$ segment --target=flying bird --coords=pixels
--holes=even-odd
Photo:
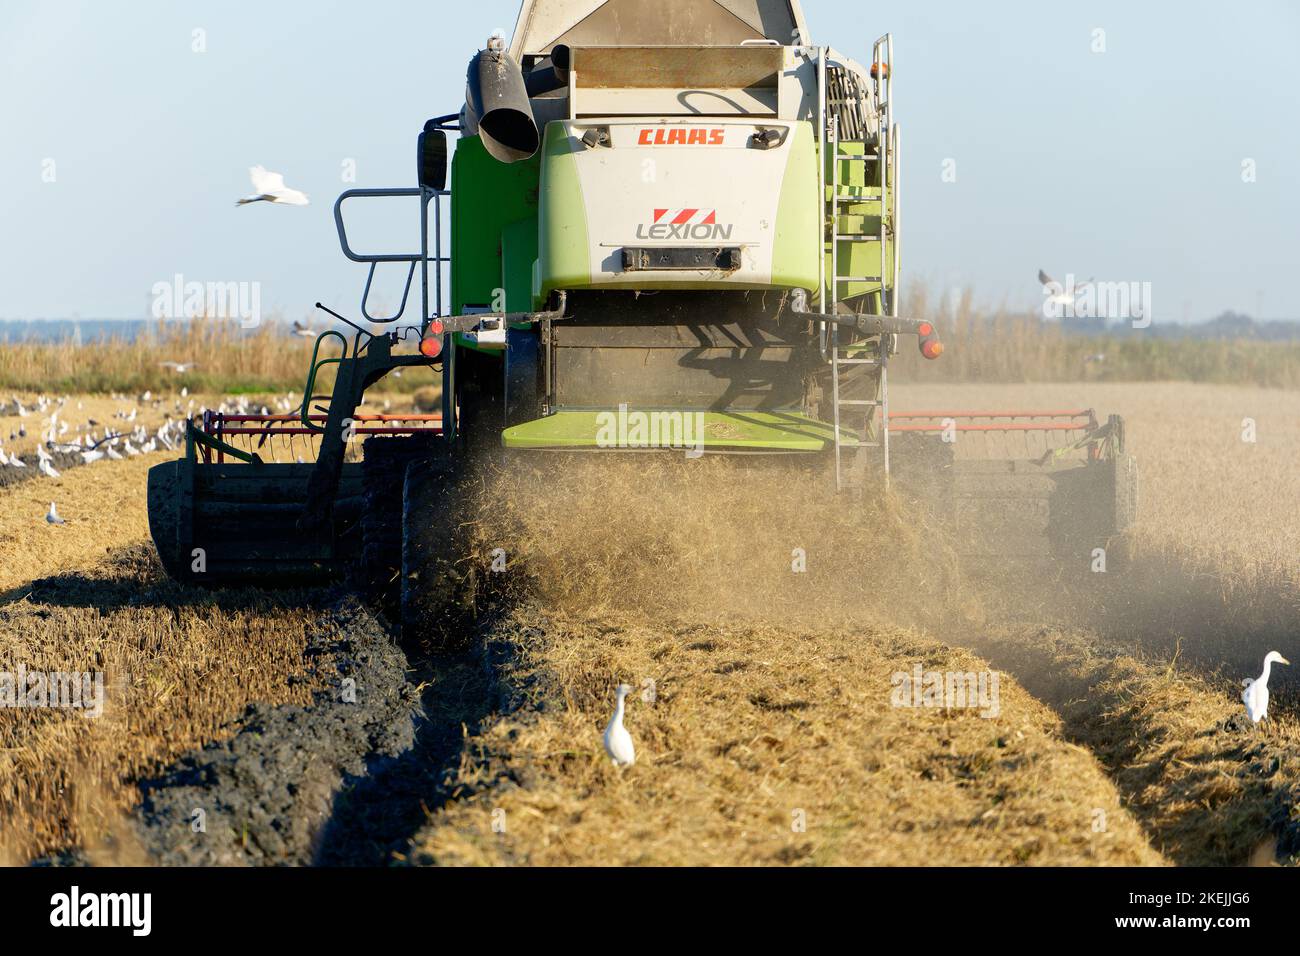
[[[300,320],[295,319],[292,323],[293,334],[298,336],[307,337],[315,337],[317,333],[312,328],[308,326]]]
[[[165,361],[159,363],[161,367],[167,368],[178,374],[184,375],[196,367],[198,363],[192,362],[185,363],[172,361]]]
[[[604,733],[604,746],[614,765],[619,767],[632,765],[635,761],[635,752],[632,739],[623,723],[625,698],[633,690],[629,684],[620,684],[617,689],[616,709]]]
[[[1047,303],[1058,305],[1068,308],[1073,307],[1076,296],[1080,291],[1093,283],[1093,279],[1074,283],[1072,289],[1067,291],[1062,284],[1053,279],[1040,269],[1038,273],[1038,279],[1047,297]]]
[[[46,523],[60,525],[66,523],[64,519],[58,515],[55,503],[52,501],[50,504],[49,509],[45,517]]]
[[[1290,664],[1279,652],[1270,651],[1265,658],[1262,672],[1259,678],[1248,678],[1242,681],[1244,688],[1241,696],[1250,720],[1256,724],[1267,715],[1269,696],[1267,685],[1272,663]]]
[[[250,177],[255,193],[236,202],[238,206],[260,201],[303,206],[310,204],[306,193],[286,187],[282,174],[269,171],[259,165],[250,168]]]

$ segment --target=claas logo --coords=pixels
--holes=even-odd
[[[638,141],[641,146],[662,145],[687,145],[720,146],[725,144],[725,129],[690,128],[682,127],[662,127],[641,129]]]

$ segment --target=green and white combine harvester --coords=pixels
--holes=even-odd
[[[943,351],[935,327],[899,311],[900,227],[899,132],[893,116],[893,48],[889,35],[874,42],[867,66],[813,41],[796,0],[527,0],[509,45],[495,36],[470,61],[464,109],[426,123],[418,146],[418,185],[398,190],[349,190],[337,199],[335,218],[344,255],[370,266],[360,316],[395,330],[374,334],[338,315],[356,333],[326,332],[317,340],[301,407],[294,417],[209,415],[189,428],[185,458],[153,468],[149,481],[150,526],[164,565],[178,579],[218,584],[307,582],[358,573],[376,593],[399,587],[402,625],[425,633],[450,620],[462,585],[455,488],[469,458],[491,446],[513,454],[584,450],[619,453],[645,437],[612,429],[639,416],[677,424],[658,443],[714,453],[822,456],[838,488],[881,494],[893,469],[988,551],[1070,558],[1104,545],[1132,519],[1137,477],[1117,417],[1099,424],[1089,411],[889,412],[888,361],[908,339],[930,360]],[[342,215],[345,202],[406,195],[419,204],[421,249],[408,255],[366,255],[351,249]],[[441,370],[442,414],[396,421],[357,413],[364,392],[393,370],[413,365]],[[377,265],[406,264],[406,290],[396,316],[371,316],[368,301]],[[313,434],[320,450],[312,464],[261,462],[257,443],[282,434]],[[989,434],[1035,439],[1043,455],[968,461],[962,453]],[[411,283],[419,273],[421,318],[403,325]],[[314,394],[317,375],[332,364],[337,381],[329,398]],[[347,445],[365,435],[363,461],[344,461]],[[447,187],[449,131],[458,132]]]

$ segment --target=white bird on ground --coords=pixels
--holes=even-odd
[[[1053,279],[1040,269],[1038,275],[1039,281],[1042,285],[1047,296],[1046,302],[1068,308],[1074,307],[1076,295],[1085,288],[1093,283],[1093,279],[1074,283],[1072,289],[1068,290],[1060,283]]]
[[[105,453],[97,450],[79,452],[85,464],[89,464],[105,457]]]
[[[25,468],[27,467],[26,463],[22,461],[20,457],[15,453],[10,456],[9,463],[13,468]]]
[[[54,468],[49,459],[41,459],[39,465],[39,471],[48,477],[57,479],[61,478],[61,474]]]
[[[112,444],[106,446],[106,455],[111,460],[123,460],[123,456],[118,452]]]
[[[52,501],[50,504],[49,509],[45,517],[46,521],[51,524],[64,524],[65,520],[58,515],[55,503]]]
[[[615,766],[631,766],[635,761],[635,752],[632,739],[623,723],[626,696],[633,690],[629,684],[620,684],[617,689],[616,709],[604,733],[604,746]]]
[[[259,201],[268,201],[274,203],[304,206],[310,204],[307,195],[300,191],[286,187],[282,175],[265,169],[260,165],[249,168],[250,177],[255,193],[237,201],[237,205],[243,205]]]
[[[1250,720],[1256,724],[1267,715],[1269,696],[1267,685],[1272,663],[1290,664],[1279,652],[1272,651],[1265,656],[1263,670],[1259,678],[1248,678],[1242,681],[1244,688],[1241,696]]]

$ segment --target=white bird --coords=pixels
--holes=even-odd
[[[39,471],[48,477],[58,479],[62,475],[54,468],[49,459],[41,459],[39,465]]]
[[[1040,269],[1038,275],[1039,281],[1042,285],[1047,296],[1046,302],[1055,305],[1072,308],[1077,294],[1095,281],[1091,279],[1084,282],[1074,283],[1072,289],[1067,291],[1062,284],[1053,279]]]
[[[295,319],[292,323],[293,334],[302,337],[315,337],[317,334],[314,329],[308,326],[300,320]]]
[[[286,187],[282,174],[269,171],[258,165],[250,168],[250,177],[255,193],[237,201],[237,205],[243,205],[259,201],[268,201],[274,203],[304,206],[309,204],[309,199],[303,192]]]
[[[604,746],[615,766],[631,766],[635,761],[635,752],[632,738],[623,724],[625,698],[633,690],[629,684],[620,684],[617,689],[616,709],[604,733]]]
[[[1262,672],[1259,678],[1248,678],[1242,681],[1244,688],[1241,697],[1246,708],[1247,714],[1251,721],[1256,724],[1267,715],[1269,696],[1267,684],[1270,674],[1271,666],[1273,662],[1289,665],[1288,661],[1278,652],[1272,651],[1266,655]]]
[[[20,457],[15,453],[10,456],[9,463],[13,468],[25,468],[27,467],[26,463],[22,461]]]
[[[65,520],[58,515],[55,503],[51,501],[45,520],[51,524],[64,524]]]
[[[197,362],[186,362],[164,361],[159,363],[161,367],[167,368],[178,374],[182,375],[193,369],[197,366]]]
[[[123,460],[123,456],[118,452],[111,443],[106,448],[106,455],[111,460]]]
[[[95,461],[102,459],[106,453],[96,450],[79,452],[85,464],[89,464]]]

